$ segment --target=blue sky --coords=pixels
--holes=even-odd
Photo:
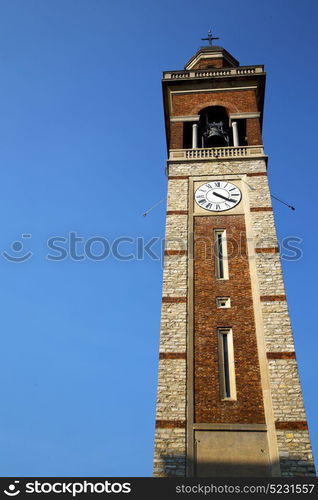
[[[164,172],[166,154],[161,93],[161,70],[180,69],[195,52],[210,27],[221,38],[219,42],[243,64],[264,64],[268,73],[264,121],[264,136],[272,193],[297,206],[295,213],[274,201],[278,237],[295,236],[302,238],[303,258],[295,262],[283,262],[284,272],[304,396],[314,449],[318,457],[317,400],[316,264],[317,170],[315,152],[317,129],[317,35],[316,24],[318,3],[314,1],[251,1],[163,0],[155,2],[119,0],[0,0],[0,203],[1,219],[0,250],[16,259],[32,251],[32,256],[19,264],[0,255],[1,344],[0,393],[2,404],[0,419],[0,464],[1,476],[151,476],[160,314],[162,264],[159,259],[143,258],[124,260],[113,258],[48,260],[47,240],[55,235],[65,239],[61,246],[67,248],[71,232],[83,239],[77,245],[77,256],[82,256],[85,242],[95,256],[102,253],[102,243],[86,243],[90,238],[101,237],[112,243],[119,237],[132,238],[119,246],[123,254],[136,253],[136,238],[164,237],[165,205],[159,205],[146,219],[142,213],[166,195],[166,180]],[[153,247],[160,255],[160,243]]]

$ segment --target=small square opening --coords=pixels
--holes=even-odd
[[[217,297],[216,299],[216,303],[218,308],[230,308],[231,306],[230,297]]]

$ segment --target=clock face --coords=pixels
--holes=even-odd
[[[211,181],[200,186],[195,192],[195,200],[198,205],[206,210],[218,212],[229,210],[238,205],[241,200],[242,196],[240,189],[234,184],[221,180],[223,181]]]

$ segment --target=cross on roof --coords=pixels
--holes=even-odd
[[[207,38],[201,38],[201,40],[206,41],[208,41],[210,46],[212,46],[212,41],[215,40],[219,39],[219,37],[213,37],[211,29],[210,31],[209,29]]]

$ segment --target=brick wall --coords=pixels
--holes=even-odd
[[[262,144],[262,138],[261,133],[260,122],[258,118],[250,118],[246,120],[246,129],[247,141],[248,145],[258,145]]]
[[[170,138],[169,149],[182,149],[183,147],[183,122],[172,122],[170,126]]]
[[[172,112],[171,116],[196,115],[198,114],[200,110],[208,106],[224,106],[230,113],[247,112],[257,112],[258,110],[255,91],[251,90],[236,90],[234,91],[205,93],[205,92],[196,93],[174,94],[172,101]]]
[[[228,113],[240,113],[258,111],[255,92],[251,90],[238,90],[233,92],[201,93],[196,94],[194,93],[173,95],[172,102],[172,116],[196,115],[204,108],[208,106],[224,106]],[[247,125],[246,132],[248,145],[257,145],[262,144],[262,139],[260,126],[260,122],[258,118],[247,119]],[[183,149],[183,122],[172,122],[170,125],[170,130],[169,149]]]
[[[247,254],[244,216],[234,215],[232,216],[219,216],[199,217],[195,218],[195,257],[194,270],[195,296],[194,300],[195,386],[195,422],[200,423],[265,423],[257,348],[251,286]],[[217,327],[231,327],[233,332],[234,355],[237,401],[221,401],[220,396],[218,360],[218,340]],[[229,280],[217,280],[213,247],[213,230],[226,228],[229,254]],[[216,304],[216,296],[229,296],[231,300],[231,309],[217,309]]]

